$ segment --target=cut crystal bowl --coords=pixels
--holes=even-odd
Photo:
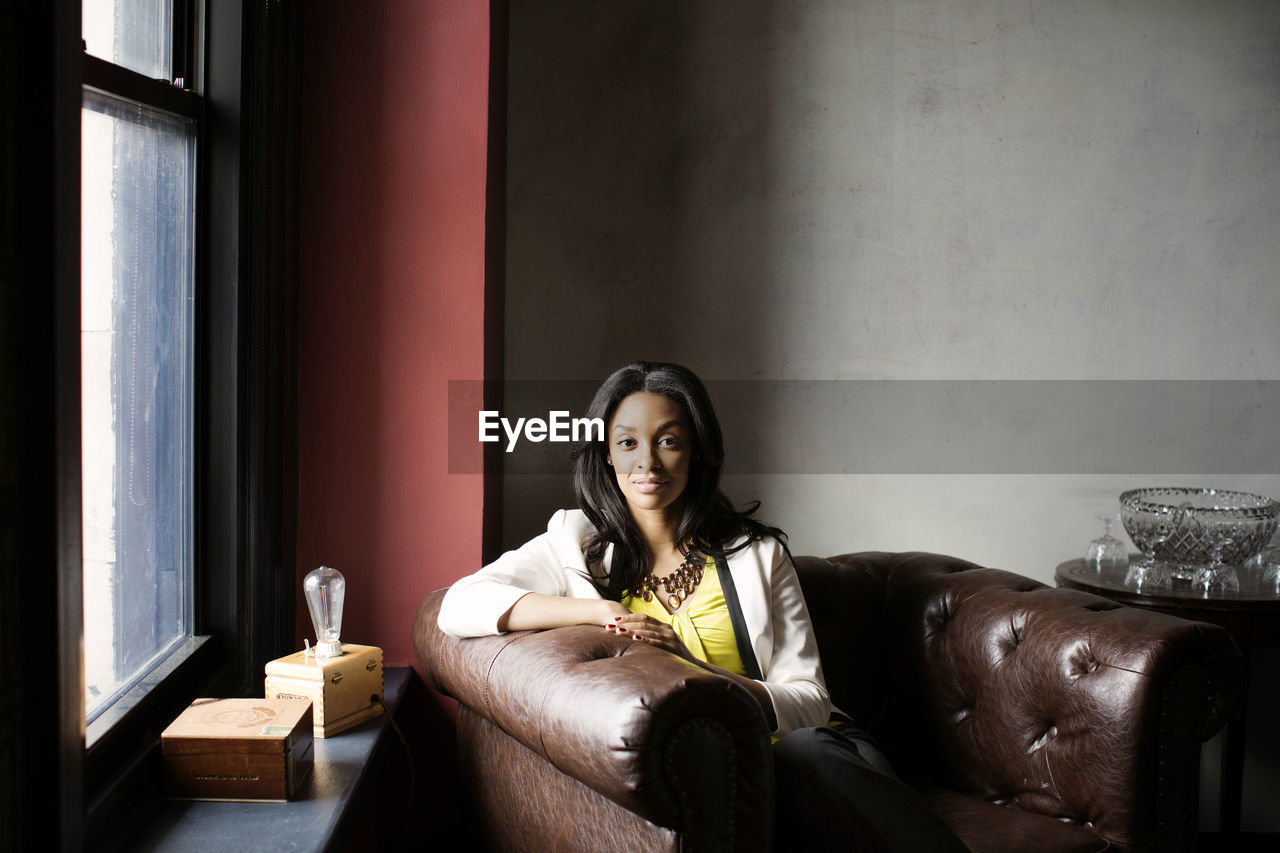
[[[1202,488],[1156,487],[1126,491],[1120,497],[1122,523],[1135,545],[1149,561],[1169,564],[1177,569],[1190,570],[1211,566],[1234,566],[1258,554],[1275,533],[1280,515],[1280,502],[1263,496],[1242,492]]]

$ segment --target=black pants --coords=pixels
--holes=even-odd
[[[929,808],[921,796],[900,781],[870,737],[853,725],[843,724],[828,728],[806,728],[789,733],[774,744],[776,815],[776,848],[781,851],[865,850],[870,851],[934,851],[966,853],[966,846]]]

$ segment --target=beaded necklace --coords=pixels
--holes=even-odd
[[[666,602],[671,611],[677,610],[681,605],[697,588],[703,578],[703,568],[706,560],[695,553],[690,553],[674,572],[659,580],[654,574],[652,568],[640,579],[632,594],[642,598],[647,602],[651,601],[660,584],[666,594]]]

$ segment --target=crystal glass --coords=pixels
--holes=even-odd
[[[1263,591],[1280,594],[1280,553],[1265,567],[1261,580],[1261,588]]]
[[[1209,565],[1196,570],[1193,580],[1195,588],[1205,595],[1214,593],[1227,594],[1237,594],[1240,588],[1238,576],[1234,567],[1224,564],[1222,555],[1234,541],[1229,534],[1223,536],[1214,544]]]
[[[1254,578],[1258,578],[1260,592],[1280,594],[1280,530],[1279,528],[1265,548],[1258,554],[1243,562],[1240,568],[1241,574]]]
[[[1154,591],[1171,589],[1173,582],[1173,576],[1167,564],[1145,558],[1132,564],[1126,573],[1125,584],[1139,591]]]
[[[1143,553],[1143,557],[1136,563],[1132,565],[1126,575],[1126,585],[1132,586],[1139,591],[1156,591],[1172,588],[1175,572],[1169,562],[1156,558],[1156,552],[1170,536],[1177,523],[1175,513],[1171,513],[1172,518],[1158,519],[1152,525],[1138,528],[1138,533],[1130,526],[1129,517],[1125,511],[1125,495],[1121,495],[1121,518],[1134,543]],[[1185,511],[1180,507],[1176,513]]]
[[[1122,521],[1133,542],[1144,554],[1141,564],[1148,566],[1162,565],[1173,579],[1194,583],[1200,569],[1214,569],[1220,575],[1223,567],[1233,567],[1257,553],[1276,531],[1280,515],[1280,502],[1258,495],[1234,491],[1177,487],[1136,489],[1126,492],[1120,496]]]
[[[1125,544],[1111,535],[1113,517],[1100,515],[1095,517],[1104,523],[1103,535],[1092,540],[1087,549],[1084,561],[1086,567],[1101,575],[1116,574],[1128,567],[1129,561]]]

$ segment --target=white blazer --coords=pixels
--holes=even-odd
[[[825,725],[832,711],[810,618],[793,565],[784,547],[772,537],[765,537],[726,558],[756,660],[777,719],[776,736],[799,728]],[[524,595],[530,592],[579,598],[602,598],[590,578],[583,553],[583,540],[596,531],[581,510],[560,510],[551,517],[546,532],[504,555],[481,570],[456,582],[444,597],[438,617],[439,628],[454,637],[497,635],[497,621]],[[607,567],[613,552],[608,550],[603,558]],[[726,598],[732,592],[726,584]]]

